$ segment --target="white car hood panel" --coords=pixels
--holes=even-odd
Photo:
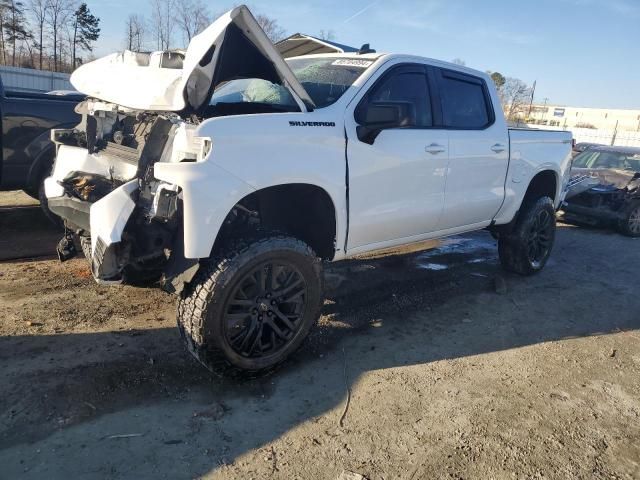
[[[280,83],[291,91],[303,111],[313,108],[313,102],[247,8],[240,6],[222,15],[204,31],[192,39],[186,52],[182,69],[162,68],[160,64],[161,53],[151,56],[150,62],[134,52],[128,51],[112,54],[79,67],[71,77],[71,82],[77,90],[91,97],[137,110],[178,112],[190,108],[196,110],[208,101],[212,92],[212,84],[232,79],[234,71],[243,68],[250,70],[253,78],[277,78]],[[233,24],[250,42],[241,42],[235,35],[235,44],[226,46],[234,53],[221,55],[223,45],[230,36],[225,35]],[[262,70],[240,65],[232,59],[240,58],[252,48],[253,59],[257,56],[264,61]]]

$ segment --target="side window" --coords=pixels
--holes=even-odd
[[[482,129],[490,125],[493,120],[483,81],[478,78],[441,69],[441,75],[439,81],[444,126],[449,128],[470,129]]]
[[[415,127],[431,127],[433,123],[430,100],[426,75],[419,72],[401,72],[393,73],[380,83],[374,86],[372,90],[368,95],[368,103],[385,102],[406,102],[411,104],[415,110]]]

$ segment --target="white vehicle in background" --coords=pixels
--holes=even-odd
[[[84,119],[77,128],[52,133],[58,148],[54,172],[45,184],[50,209],[64,218],[69,231],[79,235],[98,282],[133,283],[156,280],[165,290],[179,294],[178,323],[189,349],[205,366],[212,367],[220,356],[239,369],[257,371],[273,367],[297,349],[318,318],[323,300],[323,263],[475,230],[488,229],[498,238],[500,257],[505,269],[528,276],[542,270],[551,252],[555,233],[555,211],[562,201],[570,164],[572,140],[570,133],[507,129],[493,83],[486,74],[457,65],[414,56],[363,51],[356,54],[313,55],[283,60],[246,7],[238,7],[224,15],[193,40],[186,52],[118,53],[82,66],[71,76],[74,87],[90,97],[78,108]]]

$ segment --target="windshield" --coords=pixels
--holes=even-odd
[[[223,83],[216,88],[210,102],[211,107],[222,104],[240,104],[245,103],[262,104],[280,107],[286,111],[293,109],[294,112],[298,107],[294,99],[288,90],[280,85],[261,79],[250,78],[233,80]]]
[[[336,102],[368,67],[374,63],[372,60],[338,57],[322,57],[320,58],[302,58],[288,59],[287,63],[297,78],[314,102],[317,108],[323,108]]]
[[[616,169],[638,171],[640,172],[640,154],[627,154],[619,152],[609,151],[601,151],[588,150],[576,156],[573,163],[573,167],[578,168],[585,168],[594,169],[598,168],[609,169]]]
[[[369,60],[329,57],[321,58],[301,58],[287,60],[288,65],[314,102],[317,108],[325,107],[335,103],[355,81],[374,61]],[[262,79],[248,78],[228,81],[217,86],[210,101],[210,106],[221,108],[232,105],[247,104],[268,106],[275,111],[299,111],[298,106],[288,89],[280,85]]]

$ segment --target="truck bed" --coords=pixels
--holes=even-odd
[[[564,197],[565,188],[569,179],[572,145],[572,134],[568,131],[543,130],[524,128],[509,128],[510,160],[505,185],[505,202],[494,222],[498,225],[508,223],[514,218],[521,206],[521,202],[525,195],[531,178],[541,171],[555,171],[555,207],[559,207]],[[559,172],[566,172],[563,177]],[[557,159],[561,159],[560,164]]]

